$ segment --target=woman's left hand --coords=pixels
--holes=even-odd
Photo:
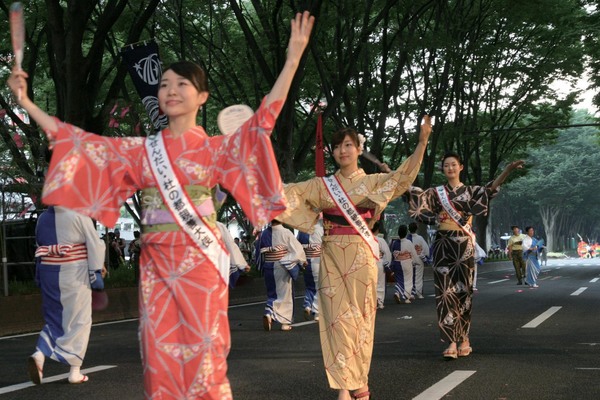
[[[432,125],[431,118],[428,114],[423,116],[423,121],[420,127],[419,143],[420,142],[424,144],[427,144],[428,142],[429,137],[432,131]]]
[[[288,45],[287,60],[298,63],[309,41],[315,19],[307,10],[303,13],[297,13],[294,19],[291,20],[291,36]]]
[[[523,160],[512,161],[506,168],[508,168],[506,169],[512,172],[513,170],[517,169],[521,169],[524,167],[525,161]]]

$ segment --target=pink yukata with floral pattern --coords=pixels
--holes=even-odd
[[[139,300],[141,348],[144,378],[144,394],[147,399],[230,399],[232,395],[228,379],[226,359],[230,348],[230,333],[227,314],[228,300],[228,286],[215,267],[185,233],[180,231],[142,233]],[[263,226],[286,208],[281,179],[269,137],[282,106],[281,100],[267,106],[265,98],[255,114],[234,135],[209,137],[199,125],[175,139],[167,128],[163,132],[166,147],[181,185],[200,185],[210,189],[219,184],[235,198],[255,226]],[[57,132],[46,131],[53,153],[44,187],[43,202],[49,205],[61,205],[98,220],[106,226],[114,226],[120,214],[120,207],[135,191],[156,186],[145,151],[145,137],[109,138],[86,132],[74,126],[57,120]],[[213,224],[215,215],[213,207],[210,215],[204,215],[220,239],[220,234]]]

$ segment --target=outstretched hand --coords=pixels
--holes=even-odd
[[[428,114],[423,117],[423,121],[420,127],[419,143],[420,142],[424,144],[427,144],[428,142],[429,137],[432,131],[432,125],[431,118]]]
[[[291,33],[288,45],[287,60],[296,63],[300,60],[304,51],[308,44],[315,19],[307,10],[302,13],[297,13],[294,19],[291,20]]]
[[[21,69],[15,66],[12,70],[11,74],[7,81],[7,83],[13,94],[20,104],[27,99],[27,82],[28,74]]]
[[[524,167],[525,161],[523,160],[516,160],[518,161],[514,161],[507,165],[506,169],[511,172],[516,169],[521,169]]]

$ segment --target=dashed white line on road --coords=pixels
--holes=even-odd
[[[551,307],[546,311],[523,326],[521,327],[524,328],[536,328],[547,319],[562,308],[561,306],[555,306]]]
[[[31,382],[23,383],[0,388],[0,394],[4,394],[34,386],[36,385]],[[92,367],[81,370],[81,374],[87,374],[104,370],[114,368],[117,366],[113,365],[102,365],[100,366]],[[42,380],[42,384],[62,380],[68,378],[69,374],[67,373],[49,377],[44,377]]]
[[[490,284],[494,284],[504,282],[510,280],[508,279],[503,279],[495,281],[494,281],[487,283]]]
[[[412,400],[436,400],[441,399],[448,393],[453,389],[475,373],[477,371],[454,371],[449,375],[426,390]]]
[[[600,278],[592,278],[594,279],[590,280],[590,283],[596,283],[599,279],[600,281]]]
[[[588,287],[582,287],[575,291],[576,292],[571,293],[571,296],[577,296],[584,292],[587,288]]]

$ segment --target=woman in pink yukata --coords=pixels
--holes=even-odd
[[[43,200],[48,205],[61,205],[97,219],[106,226],[115,226],[121,204],[137,190],[143,190],[140,301],[140,332],[144,379],[144,394],[147,399],[231,399],[232,395],[228,379],[226,359],[230,348],[230,335],[227,315],[229,262],[220,255],[227,255],[215,225],[216,217],[210,189],[219,183],[236,199],[255,226],[264,225],[284,210],[286,205],[282,184],[270,141],[270,134],[287,96],[289,88],[309,39],[315,18],[305,12],[292,19],[286,62],[272,89],[253,116],[231,135],[209,137],[201,126],[196,126],[197,112],[209,97],[206,76],[201,68],[190,62],[177,62],[164,71],[158,94],[159,105],[169,119],[169,127],[154,137],[108,138],[89,133],[47,115],[27,97],[27,73],[14,68],[8,83],[16,98],[20,92],[19,103],[46,132],[53,154],[44,187]],[[162,175],[167,170],[173,173],[166,178]]]

